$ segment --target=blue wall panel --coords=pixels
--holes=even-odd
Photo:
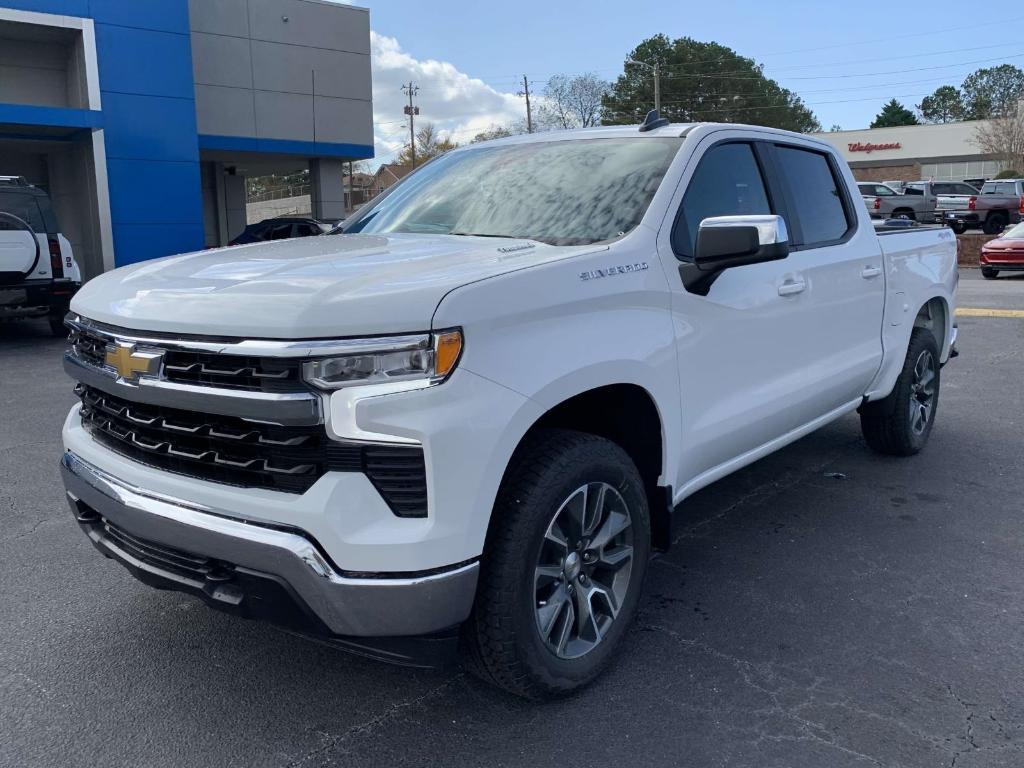
[[[178,253],[184,253],[202,248],[204,237],[203,223],[194,224],[122,224],[114,227],[114,246],[119,266]]]
[[[89,0],[90,15],[98,23],[116,24],[120,26],[165,31],[188,35],[190,30],[187,0],[134,0],[130,3],[123,0]]]
[[[111,217],[115,226],[123,224],[177,224],[202,223],[200,200],[200,178],[198,164],[190,162],[175,162],[114,158],[108,157],[108,175],[111,191]]]
[[[111,157],[138,159],[159,158],[176,161],[196,161],[197,141],[194,132],[177,130],[173,127],[194,124],[194,102],[185,99],[144,96],[107,92],[102,94],[103,113],[105,117],[107,154]]]
[[[96,32],[101,90],[135,94],[170,96],[194,100],[190,37],[175,33],[161,32],[96,22]]]

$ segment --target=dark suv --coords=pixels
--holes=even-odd
[[[249,225],[234,239],[228,244],[235,245],[273,240],[320,235],[330,230],[332,226],[315,219],[306,217],[277,217]]]

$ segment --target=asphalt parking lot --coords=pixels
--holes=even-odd
[[[250,622],[215,613],[190,598],[151,590],[94,551],[69,516],[58,475],[59,427],[75,396],[59,365],[62,342],[47,337],[45,322],[0,327],[0,766],[546,766],[550,765],[821,766],[1019,766],[1024,764],[1024,474],[1020,469],[1024,420],[1024,318],[960,317],[962,355],[944,370],[937,425],[925,453],[904,461],[873,456],[861,442],[857,417],[848,417],[696,495],[680,511],[673,550],[652,563],[641,613],[617,664],[598,683],[573,698],[545,705],[525,703],[489,689],[461,672],[412,672],[357,659]],[[1024,277],[983,282],[975,270],[964,270],[960,302],[969,307],[1024,309]]]

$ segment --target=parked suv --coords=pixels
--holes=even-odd
[[[921,189],[908,187],[900,192],[885,184],[869,182],[859,182],[857,186],[872,218],[905,218],[918,221],[930,222],[934,220],[937,203],[937,198],[931,190],[926,188]]]
[[[18,176],[0,176],[0,320],[29,318],[47,316],[54,335],[66,335],[63,323],[71,298],[80,286],[81,278],[69,241],[61,234],[47,193]]]
[[[985,234],[998,234],[1010,223],[1017,224],[1021,219],[1021,214],[1024,209],[1024,179],[1005,179],[985,182],[980,191],[974,194],[966,193],[961,189],[956,195],[939,195],[939,208],[942,212],[943,222],[949,225],[956,233],[961,233],[970,228],[981,228]],[[958,184],[962,188],[968,185]]]

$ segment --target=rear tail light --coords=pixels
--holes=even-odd
[[[880,210],[881,206],[881,202],[880,198],[876,197],[874,200],[873,207],[875,211]]]
[[[1023,194],[1020,198],[1019,205],[1019,212],[1024,215],[1024,196]]]
[[[48,242],[52,276],[55,278],[60,278],[64,276],[62,257],[60,246],[58,240],[51,238]]]
[[[968,210],[976,210],[977,200],[977,196],[970,196],[968,202]]]

